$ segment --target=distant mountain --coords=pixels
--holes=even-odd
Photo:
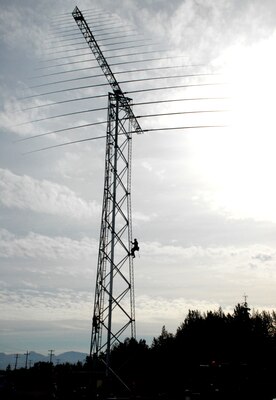
[[[0,370],[6,370],[9,364],[12,370],[15,368],[16,360],[17,357],[17,368],[24,368],[26,364],[26,354],[12,354],[0,353]],[[66,363],[75,364],[78,362],[84,362],[88,354],[80,352],[71,351],[63,353],[57,355],[53,355],[52,360],[54,365],[58,364],[62,364]],[[28,356],[28,366],[33,365],[38,362],[50,362],[50,357],[31,351]]]
[[[78,362],[83,362],[85,361],[88,354],[79,352],[71,351],[63,353],[55,357],[57,363],[64,363],[69,362],[67,363],[75,364]]]

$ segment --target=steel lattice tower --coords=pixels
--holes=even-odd
[[[129,131],[129,120],[125,106],[126,99],[119,94],[109,93],[108,120],[106,146],[104,189],[99,250],[93,320],[92,324],[91,355],[97,355],[104,350],[109,354],[112,344],[117,342],[121,334],[130,326],[131,330],[131,336],[135,337],[134,280],[133,275],[133,261],[129,254],[129,246],[132,240],[131,217],[131,199],[130,195],[131,175],[131,135]],[[115,330],[112,318],[113,316],[120,321]]]
[[[132,240],[131,195],[131,167],[132,145],[132,132],[142,133],[142,130],[131,108],[131,100],[125,96],[120,87],[80,10],[76,7],[72,14],[84,37],[112,88],[114,93],[109,93],[108,100],[108,117],[106,141],[104,188],[97,269],[90,353],[93,359],[97,359],[100,354],[106,352],[107,374],[110,367],[110,353],[112,346],[120,341],[122,335],[136,337],[133,259],[130,255],[130,249]]]

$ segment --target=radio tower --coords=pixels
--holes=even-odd
[[[101,223],[95,293],[90,352],[90,356],[96,360],[102,352],[106,353],[106,375],[110,373],[110,353],[113,345],[120,342],[122,334],[136,338],[133,260],[130,251],[132,238],[131,201],[131,182],[132,132],[142,133],[142,130],[132,110],[132,100],[124,95],[85,19],[77,6],[72,14],[81,32],[99,64],[113,91],[108,94],[108,116],[106,142],[104,188]]]

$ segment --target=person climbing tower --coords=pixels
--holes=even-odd
[[[137,239],[135,239],[133,240],[135,241],[131,242],[133,246],[131,250],[131,255],[134,259],[135,257],[135,251],[139,251],[139,247]]]

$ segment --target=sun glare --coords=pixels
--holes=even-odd
[[[258,220],[268,220],[276,222],[276,188],[275,183],[276,159],[275,155],[276,143],[275,99],[276,87],[276,51],[276,35],[268,39],[250,46],[239,45],[227,50],[223,57],[223,78],[227,84],[226,89],[230,98],[229,105],[230,110],[226,122],[229,127],[225,132],[213,133],[209,136],[204,135],[200,146],[194,149],[200,170],[210,189],[209,193],[205,193],[213,207],[234,218],[252,218]]]

